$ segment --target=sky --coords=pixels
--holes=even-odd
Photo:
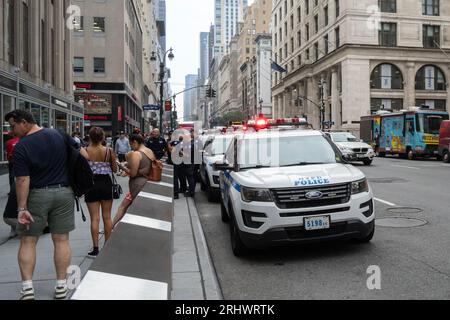
[[[215,0],[166,0],[167,10],[167,48],[173,47],[175,57],[173,61],[168,62],[168,66],[171,70],[171,79],[169,80],[173,93],[176,93],[184,90],[185,76],[189,74],[197,74],[200,63],[199,50],[200,52],[199,36],[200,32],[209,32],[210,27],[214,20],[214,6]],[[183,102],[183,96],[182,94],[176,98],[178,117],[182,118]],[[249,0],[250,5],[254,0]]]

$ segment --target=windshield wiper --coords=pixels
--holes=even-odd
[[[283,167],[300,166],[313,165],[326,164],[322,162],[300,162],[298,163],[286,165],[281,166]]]
[[[272,166],[270,165],[255,165],[257,166],[250,167],[246,167],[242,168],[242,170],[255,169],[268,168],[272,168]]]

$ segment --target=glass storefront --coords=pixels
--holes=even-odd
[[[57,110],[55,110],[55,129],[69,133],[69,127],[68,118],[68,114]]]

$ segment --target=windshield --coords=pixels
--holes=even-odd
[[[226,153],[227,149],[233,138],[231,135],[230,137],[222,138],[215,138],[213,142],[208,148],[209,150],[210,148],[210,154],[213,155],[222,155]]]
[[[323,136],[305,136],[301,137],[295,136],[285,137],[261,139],[247,139],[240,141],[238,152],[238,159],[241,169],[263,167],[281,167],[298,165],[338,163],[342,162],[340,156]]]
[[[356,137],[349,133],[333,133],[331,134],[333,142],[356,142],[358,141]]]
[[[438,135],[442,121],[450,119],[448,115],[440,114],[420,114],[419,116],[420,128],[422,129],[423,133],[429,134]]]

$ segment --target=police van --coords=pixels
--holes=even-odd
[[[203,151],[202,164],[200,169],[201,185],[202,190],[206,192],[207,197],[210,202],[216,201],[220,198],[219,179],[219,172],[213,169],[213,164],[217,161],[222,160],[227,149],[233,138],[233,135],[229,134],[216,134],[208,137],[204,143]]]
[[[237,256],[243,255],[248,249],[290,243],[298,243],[347,238],[360,242],[368,242],[373,238],[375,227],[375,215],[372,191],[364,174],[358,169],[346,162],[342,153],[326,135],[319,131],[306,129],[284,131],[270,130],[235,136],[230,145],[223,160],[214,164],[214,171],[220,171],[221,208],[222,220],[230,225],[231,242],[233,253]]]

